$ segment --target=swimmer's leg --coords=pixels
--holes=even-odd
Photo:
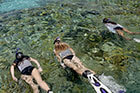
[[[37,82],[40,87],[46,91],[49,91],[50,89],[48,85],[47,85],[45,81],[43,81],[38,70],[35,68],[34,68],[32,72],[32,75],[33,77]]]
[[[78,73],[78,74],[82,75],[82,71],[80,70],[83,70],[79,68],[79,65],[74,63],[73,60],[65,59],[63,61],[66,66],[72,69]]]
[[[133,39],[127,38],[125,37],[123,32],[120,30],[116,30],[116,31],[118,34],[119,35],[126,39],[127,40],[131,40]]]
[[[21,75],[21,79],[25,80],[26,82],[27,83],[32,87],[33,91],[33,93],[39,93],[38,86],[38,85],[33,82],[33,77],[28,75]]]
[[[123,31],[127,32],[128,34],[137,35],[135,34],[140,34],[140,32],[131,32],[125,28],[123,28]]]

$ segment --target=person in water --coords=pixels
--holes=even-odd
[[[140,34],[140,32],[132,32],[128,30],[119,24],[116,23],[112,21],[108,18],[104,18],[103,21],[103,22],[107,28],[108,28],[110,32],[115,33],[116,33],[121,36],[127,40],[133,40],[137,41],[137,39],[135,38],[131,39],[124,36],[124,32],[125,32],[132,35],[139,34]]]
[[[105,85],[106,82],[103,82],[98,79],[100,78],[104,79],[106,77],[103,75],[98,75],[93,71],[85,67],[80,60],[76,55],[73,49],[67,44],[61,41],[59,37],[55,39],[54,44],[54,53],[56,56],[62,67],[65,68],[66,66],[72,69],[80,75],[88,79],[90,83],[94,88],[97,93],[112,93],[113,91],[120,91],[120,89],[116,90],[117,89],[112,89],[111,87],[111,90],[107,87],[110,87]],[[115,84],[118,86],[120,86],[114,82],[112,83]],[[109,85],[112,87],[114,85]],[[125,92],[120,92],[123,93]],[[113,92],[115,93],[117,92]]]
[[[85,67],[80,60],[75,54],[74,50],[67,44],[63,42],[61,42],[60,38],[56,38],[55,42],[54,40],[55,49],[54,47],[54,52],[58,60],[63,68],[67,67],[66,66],[73,69],[75,71],[80,75],[84,75],[82,76],[87,77],[87,73],[89,72],[95,74],[93,75],[97,74],[93,71]]]
[[[39,93],[38,86],[39,85],[40,87],[46,91],[48,92],[46,93],[53,93],[45,82],[46,81],[43,81],[40,75],[40,71],[41,72],[43,71],[38,61],[37,60],[25,55],[21,52],[17,52],[15,56],[16,58],[11,66],[11,67],[10,69],[13,80],[16,80],[14,81],[18,82],[18,80],[15,76],[14,73],[14,69],[16,66],[21,73],[21,79],[25,80],[27,84],[28,83],[32,88],[34,93]],[[38,69],[34,67],[32,67],[34,66],[30,63],[33,62],[38,66]],[[33,78],[34,79],[37,81],[38,85],[36,84],[33,82]]]

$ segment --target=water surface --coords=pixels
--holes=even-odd
[[[54,46],[53,41],[57,36],[61,37],[63,41],[69,43],[76,52],[77,55],[81,60],[85,66],[93,70],[99,74],[105,73],[104,75],[113,77],[115,82],[125,87],[127,91],[126,93],[139,93],[140,87],[140,79],[139,81],[140,73],[140,44],[133,41],[127,41],[117,35],[108,32],[107,28],[102,24],[102,20],[104,17],[108,17],[127,28],[128,29],[133,32],[139,32],[140,26],[139,7],[139,0],[135,0],[135,3],[131,0],[120,2],[123,0],[118,0],[118,3],[114,0],[69,0],[71,1],[63,0],[52,0],[54,1],[46,0],[4,0],[0,5],[0,11],[2,14],[0,17],[0,68],[1,75],[0,78],[0,93],[29,93],[33,90],[22,80],[18,83],[14,82],[11,77],[9,70],[12,63],[15,57],[15,53],[12,53],[17,49],[15,48],[20,48],[22,52],[38,60],[43,68],[43,72],[41,74],[42,78],[46,81],[55,93],[95,93],[94,89],[91,86],[86,79],[80,76],[73,71],[69,69],[62,69],[54,56],[53,51]],[[131,38],[135,37],[140,38],[140,35],[132,36],[127,34],[125,35]],[[18,72],[16,69],[16,77],[21,78]],[[45,93],[41,88],[40,90],[41,93]]]

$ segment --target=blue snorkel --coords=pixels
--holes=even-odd
[[[58,37],[54,40],[53,44],[54,44],[59,41],[59,42],[61,41],[57,39],[61,39]]]
[[[110,18],[104,18],[103,21],[103,23],[109,23],[110,22]]]
[[[20,49],[21,48],[17,48],[16,51],[16,55]]]
[[[21,60],[23,57],[24,56],[22,52],[19,52],[20,48],[17,48],[15,52],[17,53],[15,55],[16,59]]]

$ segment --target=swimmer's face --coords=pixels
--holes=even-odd
[[[16,59],[22,59],[23,57],[23,53],[22,52],[18,52],[17,54],[16,52]]]
[[[103,23],[107,23],[111,20],[108,18],[104,18],[103,21]]]
[[[54,44],[58,43],[62,40],[58,37],[57,37],[54,42]]]

